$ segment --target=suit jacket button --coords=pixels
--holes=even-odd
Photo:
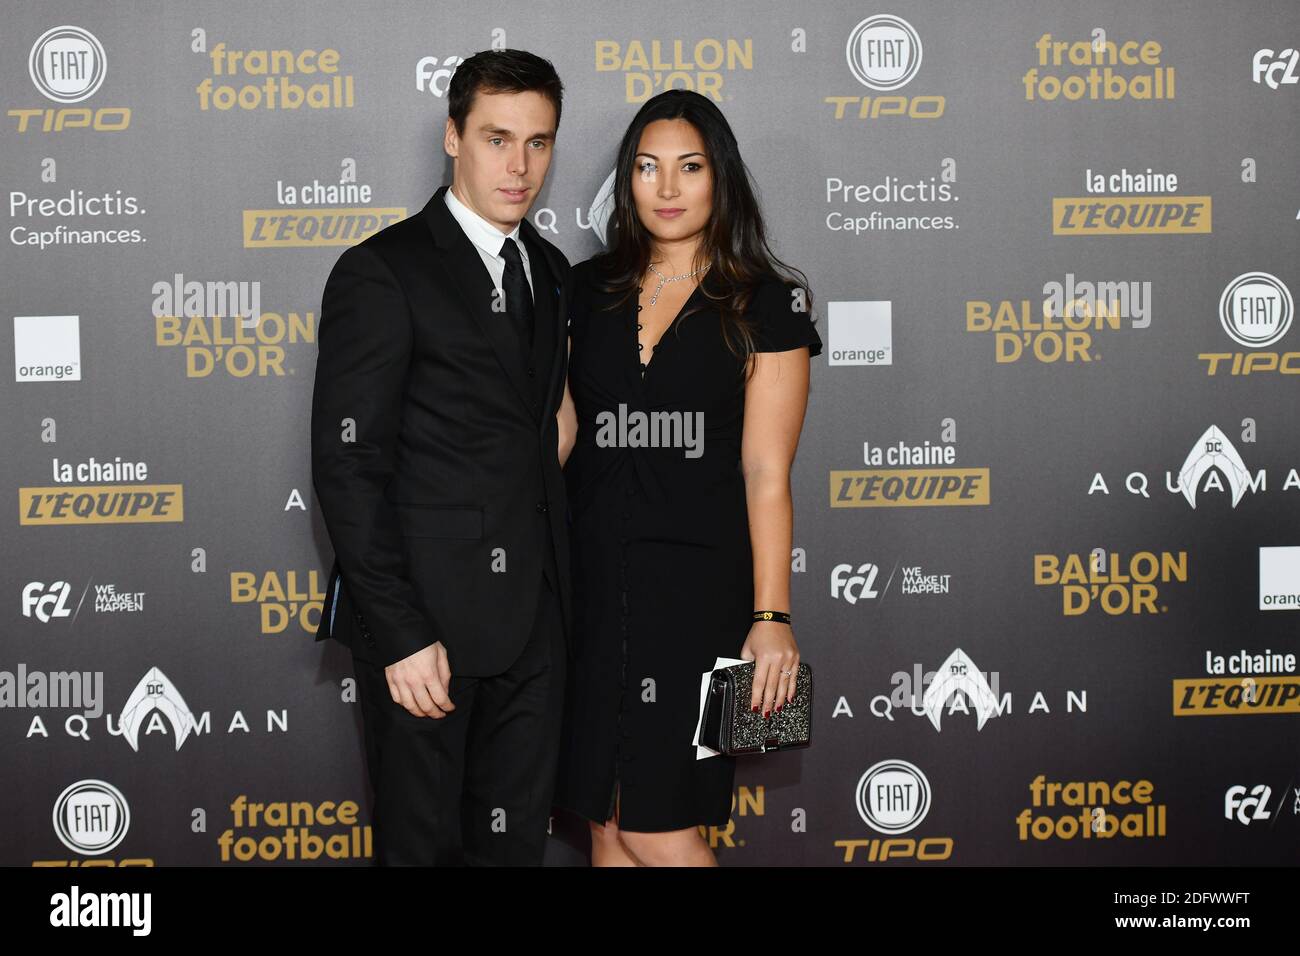
[[[545,513],[549,510],[545,502],[538,502],[536,505],[536,509],[538,513]]]
[[[530,378],[535,377],[536,373],[534,367],[530,366],[527,370],[527,373]]]

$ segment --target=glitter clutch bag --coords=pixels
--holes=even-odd
[[[809,746],[810,742],[813,688],[812,673],[809,664],[801,662],[798,666],[794,699],[766,718],[750,709],[755,662],[749,661],[714,670],[710,679],[700,734],[700,743],[725,755],[734,756]]]

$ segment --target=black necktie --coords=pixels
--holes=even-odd
[[[517,334],[526,358],[531,353],[534,325],[534,305],[531,290],[518,247],[514,240],[506,238],[500,253],[506,259],[502,285],[505,297],[506,311]]]

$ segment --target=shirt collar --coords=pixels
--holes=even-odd
[[[445,193],[445,202],[454,217],[473,244],[495,257],[500,257],[502,248],[506,239],[514,239],[520,247],[522,255],[526,255],[520,235],[520,227],[518,223],[509,234],[504,234],[495,226],[469,208],[456,197],[449,186]]]

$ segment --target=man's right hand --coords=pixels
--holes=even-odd
[[[444,718],[454,707],[448,696],[451,673],[445,648],[441,642],[436,642],[385,668],[385,674],[392,699],[416,717]]]

